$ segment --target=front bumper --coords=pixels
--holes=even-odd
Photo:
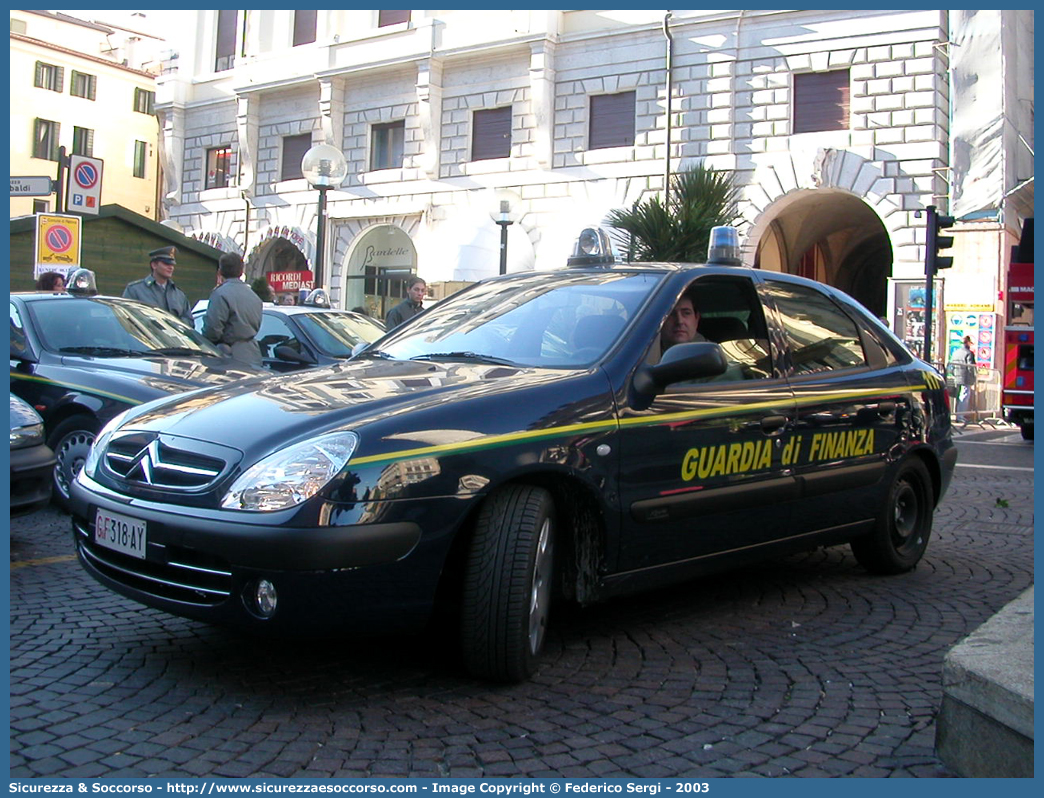
[[[56,460],[53,451],[44,444],[25,448],[10,450],[10,506],[13,513],[24,513],[45,505],[50,501],[53,481],[53,471]]]
[[[253,513],[207,510],[136,500],[130,501],[81,476],[72,486],[71,510],[76,547],[82,567],[103,585],[140,603],[182,616],[263,631],[300,632],[328,629],[380,630],[414,627],[429,615],[451,537],[452,525],[428,528],[427,520],[438,519],[445,523],[459,516],[459,499],[434,499],[424,502],[392,502],[370,517],[380,517],[382,522],[305,528],[286,525],[293,513]],[[98,508],[146,522],[147,540],[144,559],[115,551],[94,542],[94,524]],[[259,579],[269,580],[279,595],[276,613],[263,618],[252,599]],[[321,515],[334,518],[359,516],[331,509]]]

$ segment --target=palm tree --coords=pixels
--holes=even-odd
[[[737,192],[731,173],[709,169],[698,163],[671,176],[670,192],[665,203],[658,195],[637,204],[631,210],[615,209],[608,214],[606,221],[612,227],[611,236],[622,250],[630,252],[630,259],[636,261],[705,262],[707,255],[710,230],[715,226],[731,224],[737,217]]]

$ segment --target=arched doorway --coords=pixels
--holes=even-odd
[[[892,273],[893,249],[887,230],[878,215],[859,197],[839,189],[808,189],[788,195],[767,208],[762,215],[770,219],[759,236],[755,267],[801,275],[839,288],[858,300],[877,316],[885,316],[887,312],[887,282]]]
[[[396,224],[377,224],[360,233],[352,243],[344,271],[345,281],[343,307],[349,309],[361,307],[374,317],[383,319],[390,308],[406,296],[406,281],[417,273],[417,250],[409,234]]]
[[[282,303],[291,304],[298,296],[300,289],[310,289],[312,285],[312,273],[307,255],[290,239],[280,234],[270,233],[251,250],[245,265],[245,279],[249,284],[261,277],[266,277],[273,289],[274,301]],[[271,278],[272,273],[278,273],[282,279]]]

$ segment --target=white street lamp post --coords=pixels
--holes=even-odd
[[[347,160],[341,151],[329,144],[318,144],[311,147],[304,155],[301,166],[303,175],[311,186],[319,191],[314,282],[314,288],[321,288],[323,284],[323,271],[325,248],[326,192],[341,185],[347,175]]]

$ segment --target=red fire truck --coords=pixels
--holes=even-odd
[[[1034,288],[1033,253],[1033,218],[1024,220],[1023,234],[1020,243],[1013,249],[1007,277],[1007,322],[1004,330],[1002,404],[1004,418],[1020,427],[1024,439],[1033,440],[1034,390],[1033,365],[1034,331],[1033,322]]]

